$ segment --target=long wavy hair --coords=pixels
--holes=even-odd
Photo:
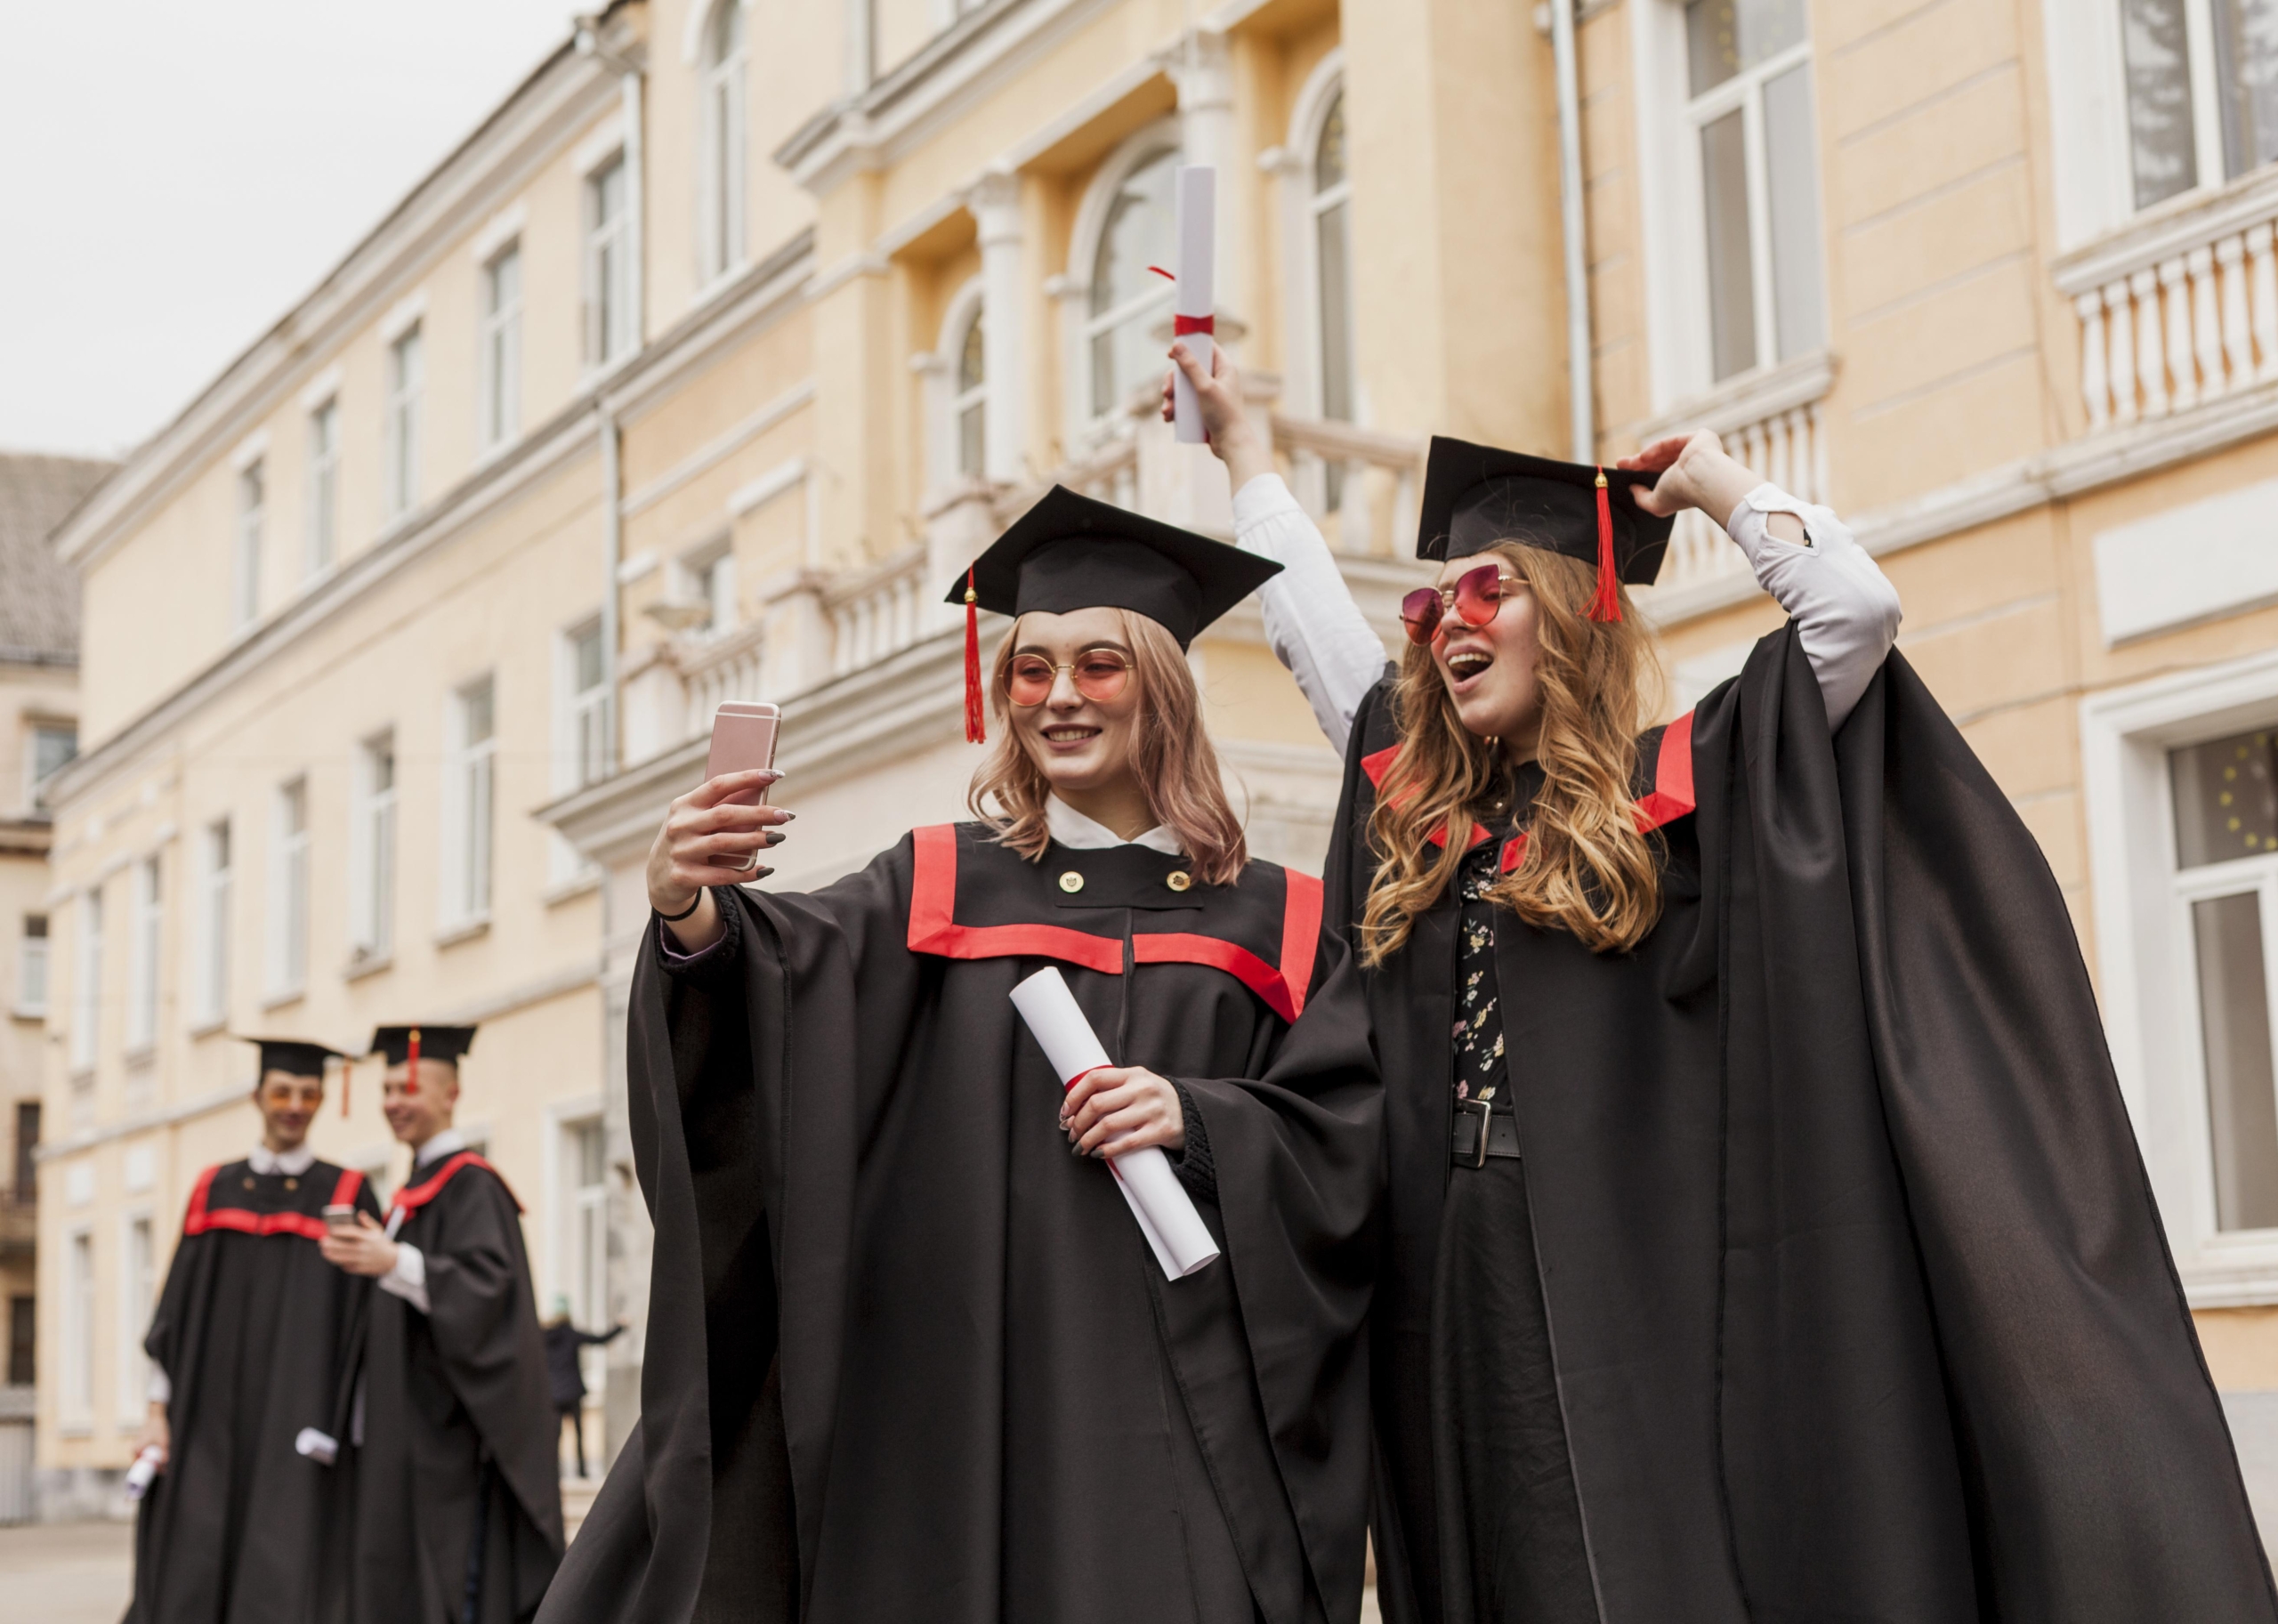
[[[1628,950],[1659,920],[1661,901],[1656,850],[1636,825],[1633,805],[1638,733],[1657,699],[1660,668],[1625,591],[1621,619],[1600,623],[1587,617],[1595,586],[1595,566],[1517,542],[1504,542],[1482,555],[1506,560],[1530,586],[1537,605],[1536,685],[1540,722],[1537,754],[1545,779],[1533,801],[1523,862],[1495,881],[1488,895],[1531,924],[1567,930],[1598,952]],[[1368,834],[1378,860],[1360,926],[1363,963],[1379,965],[1408,941],[1417,917],[1438,901],[1458,871],[1472,826],[1507,813],[1500,799],[1508,781],[1498,743],[1466,731],[1428,647],[1409,646],[1393,691],[1402,745],[1379,788]],[[1444,825],[1449,838],[1434,846],[1430,832]]]
[[[1139,696],[1133,761],[1153,818],[1177,837],[1196,882],[1228,885],[1238,878],[1248,860],[1245,834],[1226,797],[1214,747],[1202,723],[1199,693],[1184,655],[1168,631],[1149,618],[1119,610],[1124,644],[1132,650]],[[967,802],[975,817],[996,827],[999,841],[1032,861],[1040,860],[1050,839],[1045,808],[1051,786],[1012,723],[1007,684],[1019,628],[1017,621],[993,657],[988,693],[998,726],[998,743],[972,781]]]

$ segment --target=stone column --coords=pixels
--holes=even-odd
[[[1022,295],[1025,282],[1020,177],[1013,173],[990,171],[968,193],[967,205],[975,221],[981,259],[984,366],[985,475],[991,485],[1017,483],[1023,478],[1027,438],[1027,379],[1022,340],[1027,321]]]

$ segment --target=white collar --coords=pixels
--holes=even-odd
[[[1127,841],[1109,828],[1082,813],[1054,794],[1046,798],[1046,813],[1049,834],[1054,840],[1070,849],[1087,850],[1138,844],[1174,857],[1183,854],[1178,839],[1167,827],[1159,825]]]
[[[252,1171],[259,1176],[283,1175],[298,1176],[306,1173],[317,1159],[314,1151],[304,1143],[295,1150],[281,1153],[272,1152],[263,1144],[256,1144],[247,1159]]]
[[[415,1168],[423,1168],[444,1157],[464,1149],[467,1143],[463,1134],[455,1128],[448,1128],[439,1133],[420,1147],[415,1153]]]

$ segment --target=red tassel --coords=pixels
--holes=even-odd
[[[344,1119],[351,1114],[351,1087],[352,1083],[353,1060],[343,1060],[342,1073],[342,1114]]]
[[[410,1092],[416,1095],[418,1091],[418,1069],[420,1059],[421,1033],[417,1026],[409,1029],[408,1046],[408,1081]]]
[[[1619,622],[1622,618],[1619,594],[1620,584],[1615,557],[1608,481],[1602,468],[1596,472],[1595,494],[1598,541],[1597,579],[1595,594],[1588,618],[1596,622]]]
[[[977,595],[973,585],[973,569],[969,565],[967,587],[965,595],[966,618],[965,659],[965,731],[967,743],[981,743],[986,739],[984,707],[978,631]]]

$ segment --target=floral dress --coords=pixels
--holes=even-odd
[[[1486,894],[1497,878],[1502,841],[1490,839],[1474,849],[1463,860],[1458,881],[1459,904],[1456,1017],[1453,1028],[1454,1092],[1458,1102],[1485,1101],[1490,1112],[1507,1113],[1513,1110],[1509,1089],[1505,1087],[1505,1042],[1494,952],[1496,906]]]

